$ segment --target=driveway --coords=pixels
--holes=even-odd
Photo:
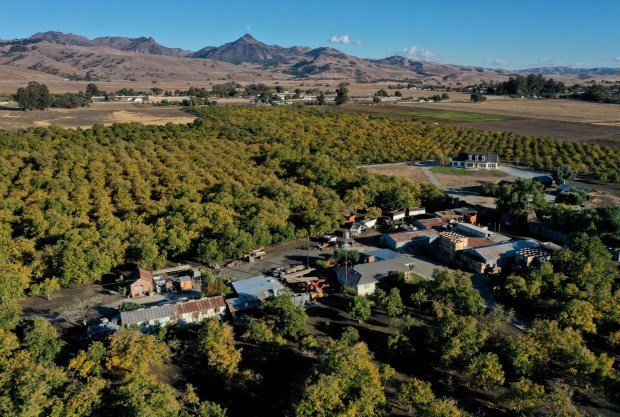
[[[513,166],[500,165],[496,168],[510,175],[522,178],[531,179],[538,176],[545,175],[553,175],[548,172],[534,170],[531,168],[525,167]]]
[[[428,178],[431,183],[436,186],[440,188],[443,188],[443,184],[436,178],[432,172],[430,167],[426,166],[422,166],[420,167],[422,171]]]
[[[435,269],[444,267],[446,268],[453,269],[443,265],[429,258],[422,255],[417,254],[413,254],[414,262],[413,271],[416,274],[428,279],[432,279],[433,272]]]

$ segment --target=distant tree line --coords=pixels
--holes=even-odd
[[[541,75],[530,74],[526,76],[509,77],[508,81],[503,82],[496,84],[482,84],[474,88],[479,92],[491,95],[507,95],[520,97],[521,96],[534,96],[548,98],[555,98],[557,94],[566,92],[566,85],[562,82],[557,82],[552,79],[547,79]]]
[[[57,94],[51,94],[47,86],[36,82],[29,82],[27,87],[19,88],[14,97],[20,108],[25,111],[44,110],[48,108],[72,108],[83,107],[87,105],[91,102],[91,96],[85,92]]]

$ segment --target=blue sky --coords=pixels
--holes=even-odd
[[[181,0],[123,0],[88,1],[80,0],[0,0],[0,39],[26,38],[37,32],[52,30],[82,35],[91,38],[102,36],[151,36],[165,46],[196,50],[206,46],[217,46],[234,40],[246,33],[265,43],[285,46],[302,45],[312,47],[331,46],[350,54],[364,58],[380,58],[397,54],[419,59],[448,63],[517,69],[537,66],[620,67],[620,0],[521,0],[517,1],[491,0],[446,0],[440,1],[396,0],[316,1],[256,0]]]

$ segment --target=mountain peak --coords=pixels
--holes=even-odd
[[[256,39],[252,36],[249,34],[247,33],[242,36],[242,37],[237,40],[240,41],[256,41]]]

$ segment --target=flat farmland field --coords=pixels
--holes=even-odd
[[[182,108],[174,106],[162,107],[157,107],[149,105],[139,105],[128,103],[94,103],[89,107],[73,109],[50,109],[43,111],[26,112],[13,109],[0,108],[0,129],[24,129],[30,127],[36,127],[57,126],[65,128],[88,128],[95,124],[109,125],[115,123],[137,122],[147,124],[163,125],[167,123],[189,123],[197,118],[186,112]]]
[[[403,178],[417,184],[429,184],[431,183],[427,176],[422,171],[420,167],[414,166],[410,163],[406,162],[398,163],[362,166],[360,167],[374,174],[398,177]]]
[[[516,100],[493,97],[483,103],[457,102],[451,101],[435,103],[361,104],[351,104],[335,107],[336,110],[387,116],[433,123],[450,124],[461,127],[470,127],[481,130],[499,131],[541,137],[549,137],[556,140],[583,142],[609,146],[620,146],[620,105],[590,103],[571,100]]]

